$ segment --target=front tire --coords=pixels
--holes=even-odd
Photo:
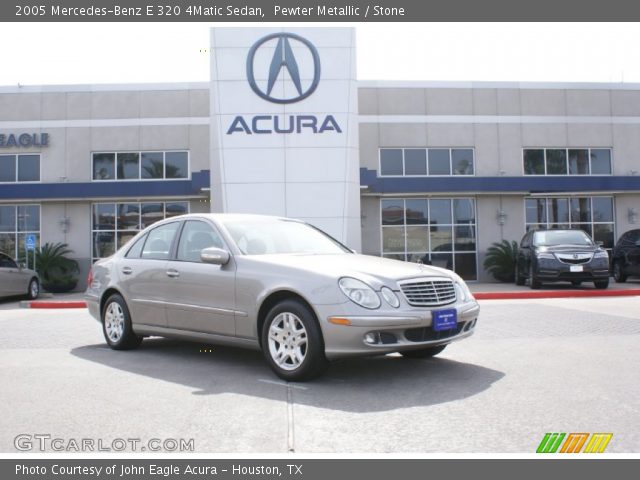
[[[447,345],[442,345],[440,346],[430,347],[417,350],[410,350],[398,352],[405,358],[417,359],[430,358],[439,354],[445,349]]]
[[[39,282],[37,278],[32,278],[29,283],[27,294],[28,299],[33,300],[34,300],[39,296],[40,290],[40,286]]]
[[[614,264],[613,269],[613,274],[614,280],[618,283],[622,283],[626,282],[627,278],[627,275],[623,273],[623,269],[622,262],[618,261],[617,260]]]
[[[522,276],[520,271],[520,267],[516,263],[515,276],[515,281],[516,285],[521,286],[525,285],[526,279],[526,277]]]
[[[268,313],[263,325],[261,338],[263,353],[267,362],[276,375],[287,381],[305,381],[319,376],[326,368],[328,364],[324,354],[324,348],[322,334],[315,315],[306,305],[296,300],[284,300],[275,305]]]
[[[606,280],[594,281],[595,288],[598,289],[607,289],[609,285],[609,281],[607,278]]]
[[[533,262],[530,266],[529,278],[530,280],[530,288],[533,289],[538,289],[541,287],[541,283],[537,278],[535,275],[534,267],[533,266]]]
[[[115,350],[125,350],[134,349],[138,347],[142,341],[142,337],[135,334],[133,330],[129,311],[125,301],[121,295],[117,294],[112,294],[105,303],[102,313],[103,334],[108,345]]]

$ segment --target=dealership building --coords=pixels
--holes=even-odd
[[[357,81],[354,28],[211,28],[211,81],[179,84],[52,85],[0,87],[0,251],[24,258],[25,239],[34,234],[38,243],[66,242],[81,265],[80,290],[91,262],[111,254],[143,228],[160,219],[188,212],[235,212],[269,214],[305,219],[361,253],[452,268],[467,280],[492,281],[481,265],[489,245],[502,239],[519,240],[530,227],[581,227],[609,249],[621,233],[640,225],[640,84]]]

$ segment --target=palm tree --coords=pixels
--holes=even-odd
[[[484,268],[493,275],[496,280],[503,282],[513,282],[515,279],[515,272],[516,256],[518,247],[518,243],[514,241],[503,240],[499,243],[495,242],[488,248],[484,263]]]
[[[79,267],[77,261],[66,256],[73,253],[66,243],[46,243],[36,250],[36,269],[40,277],[43,288],[50,291],[57,292],[69,291],[76,287],[77,281],[76,273],[79,273]]]

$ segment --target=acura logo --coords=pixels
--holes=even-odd
[[[273,103],[286,104],[300,101],[311,95],[317,87],[320,79],[320,61],[318,53],[313,44],[306,39],[298,35],[290,33],[275,33],[263,37],[254,44],[249,51],[247,59],[247,79],[253,91],[260,97]],[[256,81],[254,67],[256,53],[268,42],[277,39],[277,43],[269,66],[266,88],[261,88]],[[291,43],[300,44],[308,49],[313,60],[313,78],[310,85],[303,85],[299,67]],[[297,94],[290,96],[286,93],[284,96],[272,95],[273,89],[276,82],[284,69],[293,85]]]

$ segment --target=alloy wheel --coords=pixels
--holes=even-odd
[[[282,312],[275,317],[271,323],[268,335],[268,345],[270,356],[277,365],[284,370],[290,371],[295,370],[300,367],[306,358],[307,350],[307,331],[301,319],[295,314],[288,312]]]

